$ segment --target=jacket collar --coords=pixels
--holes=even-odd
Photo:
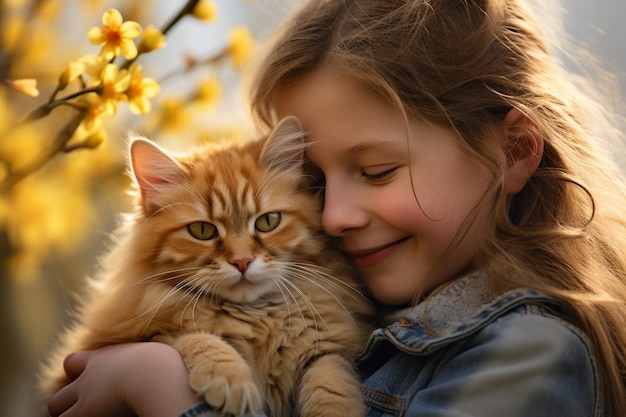
[[[415,354],[428,354],[478,331],[512,309],[525,304],[550,304],[554,302],[553,298],[541,292],[529,289],[517,289],[501,293],[493,290],[486,275],[480,271],[461,278],[414,307],[402,311],[398,320],[384,329],[378,329],[370,343],[375,343],[376,336],[386,339],[402,350]]]

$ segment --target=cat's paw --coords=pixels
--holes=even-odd
[[[215,373],[211,378],[206,378],[201,369],[190,374],[190,381],[192,388],[202,395],[207,404],[227,414],[242,415],[250,412],[259,411],[262,405],[262,398],[258,388],[251,378],[242,377],[240,373],[237,375],[219,374]]]
[[[262,405],[261,395],[246,364],[238,364],[230,363],[229,366],[216,366],[212,370],[206,369],[202,366],[197,366],[190,370],[190,383],[193,389],[204,397],[207,404],[228,414],[242,415],[251,412],[260,410]]]
[[[216,336],[196,334],[183,336],[176,341],[175,346],[182,355],[189,372],[190,386],[212,407],[221,411],[226,414],[242,415],[251,412],[260,411],[263,405],[261,393],[254,381],[252,371],[247,363],[234,348]]]
[[[300,417],[362,417],[366,415],[367,408],[362,400],[361,385],[351,363],[347,359],[335,354],[329,354],[319,358],[310,365],[302,379],[298,399]]]

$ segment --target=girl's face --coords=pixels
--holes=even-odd
[[[275,103],[278,118],[297,115],[308,134],[308,140],[314,143],[307,152],[308,158],[322,171],[325,181],[325,198],[322,221],[325,232],[341,239],[345,248],[361,271],[372,295],[380,302],[387,305],[398,305],[410,302],[418,291],[428,292],[471,267],[471,259],[482,230],[479,221],[474,221],[458,242],[453,242],[462,224],[484,194],[492,177],[486,167],[462,154],[451,131],[415,120],[411,121],[408,138],[403,117],[388,105],[354,82],[328,69],[322,68],[291,86],[280,90]]]

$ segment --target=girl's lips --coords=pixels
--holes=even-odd
[[[387,245],[376,248],[356,251],[347,251],[353,260],[357,267],[370,267],[378,264],[389,258],[399,247],[402,243],[409,238],[405,238]]]

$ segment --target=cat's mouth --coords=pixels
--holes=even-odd
[[[253,288],[257,286],[257,284],[251,281],[244,276],[242,274],[242,277],[236,282],[229,285],[229,287],[233,289],[244,290]]]
[[[216,288],[214,291],[226,299],[238,303],[254,303],[262,299],[273,298],[275,294],[282,294],[277,289],[275,279],[269,279],[263,274],[254,274],[242,273],[238,279],[226,283],[220,288]]]
[[[215,295],[214,293],[223,290],[227,290],[228,292],[237,291],[242,291],[251,290],[258,287],[258,283],[253,282],[241,275],[241,278],[233,282],[223,283],[220,285],[212,287],[212,290],[199,286],[188,284],[180,286],[185,290],[197,294],[204,296],[210,296]]]

